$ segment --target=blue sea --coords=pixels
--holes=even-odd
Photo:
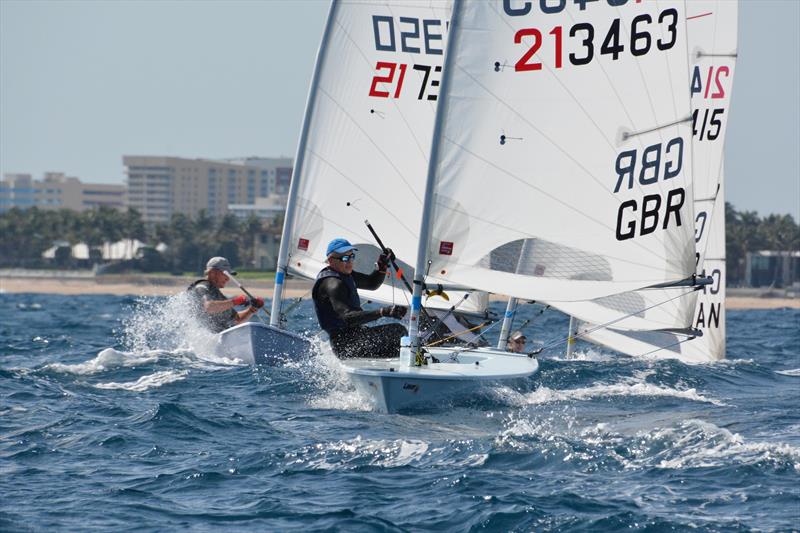
[[[207,354],[205,334],[185,318],[186,303],[178,298],[0,294],[0,530],[5,531],[320,531],[790,531],[800,529],[800,311],[792,310],[729,311],[727,361],[693,366],[671,360],[636,360],[579,342],[575,358],[564,358],[563,345],[540,354],[540,373],[517,385],[490,387],[451,405],[397,415],[378,414],[351,388],[332,356],[310,354],[307,360],[278,368],[253,368]],[[522,318],[535,317],[525,332],[538,344],[564,337],[567,317],[529,305],[521,309]],[[315,328],[311,305],[304,301],[293,313],[292,328],[302,331]]]

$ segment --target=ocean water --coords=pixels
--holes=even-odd
[[[539,374],[513,387],[494,386],[452,405],[399,415],[378,414],[350,387],[331,356],[312,354],[304,361],[280,368],[253,368],[210,355],[207,336],[183,316],[187,303],[181,297],[140,300],[131,297],[0,294],[0,531],[182,530],[209,531],[339,530],[344,531],[788,531],[800,529],[800,313],[796,310],[728,311],[728,360],[716,364],[688,365],[672,360],[636,360],[581,343],[574,359],[566,360],[560,347],[541,354]],[[547,311],[526,328],[530,338],[540,343],[563,337],[568,321],[562,314]],[[293,327],[301,331],[315,328],[311,306],[304,302],[294,312]],[[537,315],[537,307],[522,308],[522,317]]]

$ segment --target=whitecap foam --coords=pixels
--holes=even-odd
[[[364,439],[359,435],[353,439],[323,443],[305,447],[295,454],[290,464],[303,466],[314,469],[327,470],[347,469],[366,464],[372,466],[392,468],[418,464],[431,456],[445,455],[453,453],[451,447],[439,447],[431,449],[428,443],[420,440],[412,439],[404,440]],[[478,466],[483,464],[488,456],[483,453],[471,453],[457,462],[461,465]],[[436,464],[442,464],[437,457]],[[447,465],[456,464],[450,460]]]
[[[713,467],[732,462],[743,464],[753,464],[761,462],[790,463],[796,471],[800,472],[800,448],[782,442],[750,442],[739,434],[733,433],[710,422],[694,419],[685,421],[677,427],[664,428],[652,433],[642,433],[639,437],[657,443],[657,448],[662,448],[664,440],[671,444],[654,456],[645,460],[651,464],[654,459],[658,461],[655,466],[666,469],[679,469]]]
[[[796,369],[784,370],[779,371],[775,371],[775,373],[787,376],[798,377],[800,377],[800,368]]]
[[[586,387],[571,389],[553,389],[543,386],[530,393],[520,393],[508,387],[500,387],[496,389],[496,393],[507,402],[518,407],[529,405],[537,405],[563,401],[584,401],[597,398],[629,396],[654,397],[673,397],[693,401],[713,404],[719,406],[724,406],[724,403],[716,399],[703,396],[694,388],[683,389],[661,386],[645,382],[627,382],[608,384],[598,384],[591,387]]]
[[[143,376],[134,382],[125,382],[121,383],[115,382],[94,384],[95,387],[101,389],[117,389],[135,392],[143,392],[149,389],[160,387],[166,384],[182,380],[188,375],[188,371],[171,371],[163,371]]]
[[[153,363],[158,361],[160,356],[164,352],[152,351],[137,354],[129,352],[119,351],[112,348],[106,348],[99,352],[96,357],[83,363],[74,364],[52,363],[42,367],[46,370],[62,373],[66,373],[78,375],[88,375],[100,373],[110,370],[125,367],[133,367]]]
[[[597,349],[593,348],[582,351],[573,351],[571,355],[568,358],[566,355],[553,357],[549,359],[556,361],[568,361],[607,362],[618,361],[621,356]]]

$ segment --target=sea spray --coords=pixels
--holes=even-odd
[[[213,353],[214,335],[198,319],[192,310],[194,306],[187,291],[183,291],[166,298],[138,298],[134,304],[132,312],[123,322],[123,333],[121,341],[129,350],[136,353],[156,349],[172,351],[177,350],[190,350],[200,355],[207,355]]]

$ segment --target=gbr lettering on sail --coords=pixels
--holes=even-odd
[[[677,9],[666,6],[649,13],[641,13],[631,18],[612,16],[600,24],[573,19],[571,24],[553,24],[517,29],[513,41],[524,49],[513,66],[516,72],[587,68],[599,60],[618,61],[622,59],[662,53],[673,48],[680,39],[681,22]],[[634,149],[626,149],[618,153],[612,162],[615,175],[613,193],[627,199],[620,202],[616,213],[615,228],[616,239],[621,241],[641,237],[685,223],[680,214],[686,200],[686,191],[682,185],[671,186],[670,181],[682,175],[686,142],[683,137],[677,136],[658,143]],[[503,0],[504,13],[510,17],[523,17],[539,13],[544,16],[560,14],[568,9],[575,13],[610,8],[621,11],[641,3],[641,0]]]

